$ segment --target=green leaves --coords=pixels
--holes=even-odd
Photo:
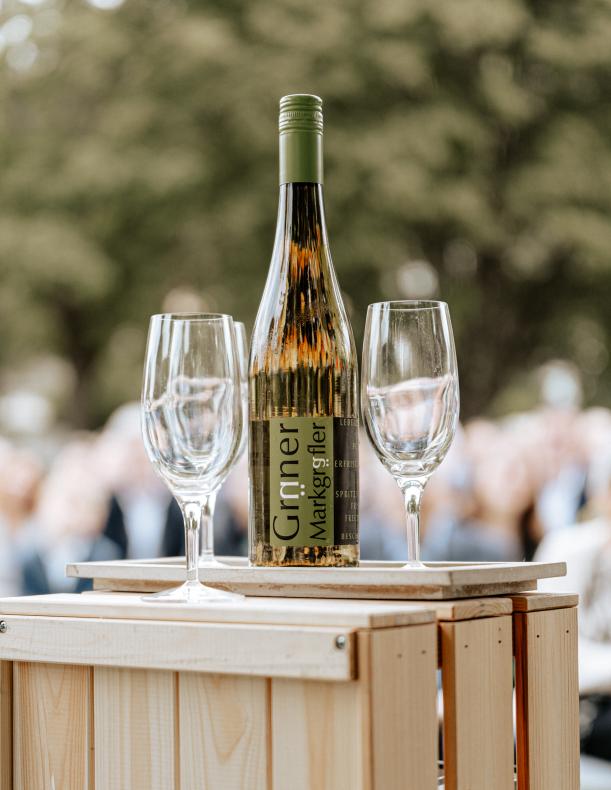
[[[4,275],[0,303],[12,317],[18,304],[37,326],[18,319],[5,325],[0,365],[12,364],[14,349],[47,350],[69,356],[88,395],[86,421],[96,423],[121,398],[138,397],[141,371],[138,358],[149,313],[160,311],[168,299],[229,311],[250,323],[260,298],[272,246],[277,194],[277,99],[287,91],[317,92],[325,99],[327,208],[334,262],[353,309],[357,334],[368,302],[398,296],[397,274],[409,261],[425,261],[434,267],[439,296],[451,299],[459,345],[464,414],[479,412],[529,368],[549,357],[586,358],[556,327],[587,318],[599,344],[611,339],[611,312],[608,307],[611,237],[611,46],[611,5],[599,1],[534,3],[511,0],[388,0],[176,2],[128,0],[116,11],[101,12],[76,1],[25,8],[7,0],[5,16],[27,13],[39,55],[31,69],[18,72],[3,61],[0,97],[6,112],[0,117],[0,271]],[[583,364],[586,389],[593,401],[608,399],[609,372]]]

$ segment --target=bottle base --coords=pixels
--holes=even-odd
[[[250,554],[250,565],[260,567],[357,567],[359,563],[359,548],[354,544],[330,546],[300,547],[278,547],[260,542]]]

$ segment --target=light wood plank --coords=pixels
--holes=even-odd
[[[0,661],[0,790],[13,790],[13,751],[12,740],[13,718],[13,667],[12,662]]]
[[[150,670],[134,670],[99,667],[94,670],[94,693],[95,771],[97,787],[101,790],[171,790],[176,786],[175,738],[176,728],[176,677],[174,673]]]
[[[272,680],[272,787],[296,790],[434,790],[436,783],[437,738],[436,687],[437,645],[435,625],[417,626],[359,632],[359,682],[325,684],[308,681]]]
[[[484,598],[464,599],[422,603],[434,611],[439,621],[449,621],[468,620],[499,616],[510,615],[513,610],[512,599],[505,597],[490,597]]]
[[[2,637],[2,656],[11,660],[61,662],[69,659],[72,664],[212,672],[261,676],[298,677],[331,680],[346,680],[355,676],[354,634],[345,629],[284,626],[225,625],[214,623],[181,623],[51,617],[25,617],[4,615],[9,630]],[[336,645],[337,637],[345,639],[341,650]]]
[[[578,629],[576,607],[514,615],[514,636],[516,656],[518,790],[579,790],[579,714],[577,652]]]
[[[423,568],[412,569],[399,562],[361,561],[359,568],[335,568],[261,567],[251,566],[246,558],[221,558],[223,565],[216,567],[201,566],[200,578],[208,583],[223,584],[241,583],[272,584],[301,584],[306,580],[311,584],[354,584],[362,586],[411,583],[417,586],[429,584],[447,586],[466,584],[481,584],[531,580],[566,575],[566,562],[496,562],[468,563],[426,562]],[[117,578],[152,579],[179,583],[184,581],[184,558],[173,560],[127,560],[81,563],[69,563],[65,569],[68,576],[80,578]]]
[[[387,599],[448,599],[512,593],[537,588],[537,579],[566,575],[566,563],[425,563],[425,568],[413,569],[404,567],[401,563],[362,562],[358,568],[274,568],[249,566],[246,559],[235,560],[218,568],[200,568],[200,578],[208,584],[237,591],[249,596]],[[99,563],[75,563],[67,566],[68,575],[79,578],[93,578],[98,581],[106,580],[110,589],[130,590],[130,580],[137,582],[137,590],[146,589],[146,582],[150,583],[152,589],[167,581],[169,587],[185,579],[182,561],[153,563],[149,561],[119,561]]]
[[[47,790],[51,789],[89,790],[89,742],[90,672],[89,668],[56,664],[14,663],[14,790]]]
[[[334,683],[272,679],[272,788],[282,790],[370,790],[365,755],[369,753],[364,718],[368,713],[362,694],[362,687],[358,682]]]
[[[370,693],[369,714],[371,726],[371,750],[372,790],[432,790],[437,787],[437,749],[438,735],[437,702],[437,635],[435,625],[425,625],[406,628],[378,630],[364,635],[359,645],[359,655],[364,673],[368,668]]]
[[[0,610],[5,614],[122,619],[128,619],[182,622],[215,622],[227,624],[329,626],[373,628],[416,624],[435,621],[435,615],[431,608],[421,603],[388,602],[380,603],[369,601],[345,600],[246,598],[240,602],[210,606],[156,603],[153,607],[138,594],[93,591],[78,595],[62,593],[42,596],[29,596],[0,601]]]
[[[200,675],[182,672],[179,676],[180,746],[180,764],[181,790],[267,790],[269,777],[269,681],[265,679],[224,675]]]
[[[513,606],[515,612],[526,612],[575,607],[579,604],[579,598],[578,594],[562,593],[530,592],[524,593],[512,596]]]
[[[509,790],[514,789],[512,703],[513,689],[512,617],[505,616],[486,619],[440,624],[444,713],[444,749],[446,790]]]
[[[316,599],[399,601],[441,601],[455,599],[514,594],[537,589],[537,579],[514,582],[492,582],[484,584],[458,584],[447,586],[428,584],[391,584],[373,587],[361,584],[326,585],[320,580],[316,583],[307,581],[298,585],[281,583],[278,578],[274,583],[257,584],[246,581],[209,585],[235,591],[251,598],[267,597],[267,600],[285,598],[302,600],[307,598]],[[95,592],[140,593],[154,593],[171,588],[176,584],[150,579],[93,579],[93,587]]]

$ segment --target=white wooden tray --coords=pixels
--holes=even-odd
[[[566,575],[566,563],[444,563],[436,562],[426,563],[424,569],[405,569],[400,562],[380,562],[362,561],[358,568],[272,568],[250,567],[247,558],[219,558],[224,567],[200,569],[200,579],[209,585],[251,596],[424,600],[463,598],[491,595],[501,595],[537,589],[537,579]],[[132,560],[84,563],[71,563],[66,566],[66,575],[75,578],[93,579],[94,589],[101,590],[151,592],[178,585],[185,579],[184,558],[165,558],[152,560]]]

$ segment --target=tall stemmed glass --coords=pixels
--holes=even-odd
[[[396,480],[404,496],[407,524],[408,568],[423,567],[419,554],[419,516],[422,493],[428,479],[446,455],[454,436],[459,416],[459,389],[456,356],[452,329],[447,303],[431,301],[394,301],[373,304],[368,307],[363,352],[361,405],[367,433],[380,460]]]
[[[242,404],[242,435],[237,454],[236,460],[239,460],[247,444],[248,432],[248,375],[249,353],[249,343],[246,331],[245,325],[241,322],[234,321],[234,325],[236,334],[237,348],[240,369],[242,392],[241,390]]]
[[[236,348],[241,381],[242,417],[242,434],[236,455],[235,462],[239,460],[246,446],[248,434],[248,341],[245,327],[243,323],[234,321],[234,327],[236,338]],[[200,549],[200,567],[221,567],[225,565],[216,559],[213,552],[213,525],[216,502],[216,492],[209,496],[203,508],[202,515],[202,523],[209,523],[210,527],[204,530],[204,534],[208,536],[208,542],[202,539]]]
[[[198,574],[199,539],[203,513],[233,465],[242,436],[241,382],[234,325],[230,316],[219,314],[164,314],[151,317],[147,346],[142,397],[142,424],[144,441],[148,456],[156,471],[168,486],[181,508],[185,522],[186,582],[180,587],[145,599],[189,603],[240,599],[236,595],[200,585]],[[212,554],[212,519],[203,519],[203,541]]]

